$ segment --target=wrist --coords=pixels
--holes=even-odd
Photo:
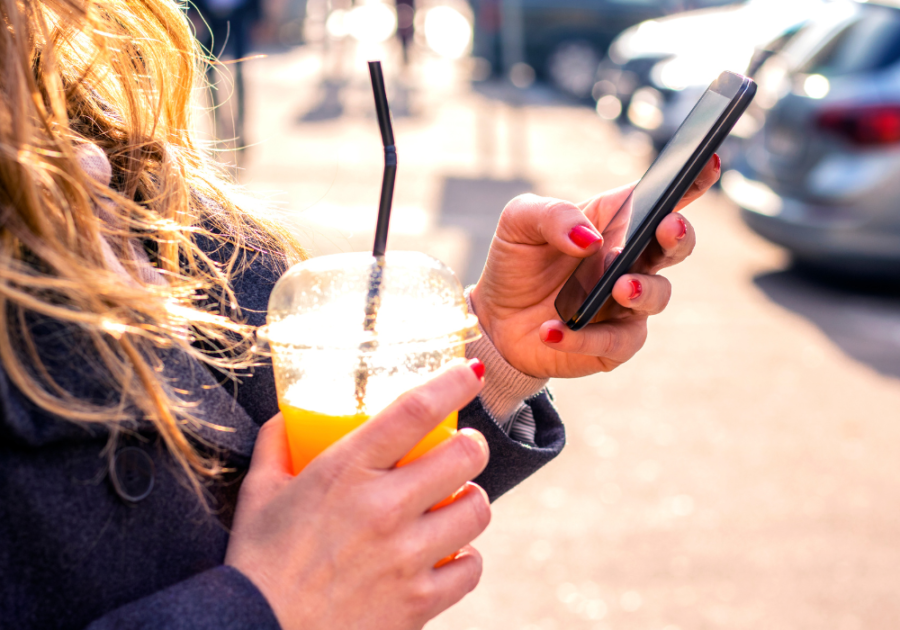
[[[486,305],[482,300],[483,299],[480,283],[469,288],[466,293],[466,296],[470,312],[478,317],[479,325],[483,332],[489,339],[493,340],[492,319],[489,314],[489,310]]]
[[[466,346],[466,358],[477,358],[483,362],[486,368],[485,383],[479,397],[489,415],[508,433],[509,424],[523,405],[523,401],[535,395],[546,386],[548,379],[533,377],[520,371],[508,363],[491,339],[490,333],[485,327],[473,297],[474,287],[465,292],[470,311],[479,318],[479,326],[482,332],[482,338]]]

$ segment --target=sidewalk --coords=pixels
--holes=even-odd
[[[730,204],[713,191],[687,211],[700,239],[693,257],[667,274],[675,290],[668,310],[650,321],[647,345],[632,361],[611,373],[553,384],[570,441],[565,453],[495,506],[492,525],[476,544],[486,559],[480,588],[427,626],[431,630],[890,630],[900,627],[900,422],[900,301],[820,289],[787,270],[783,253],[749,233]],[[423,250],[450,264],[467,284],[477,279],[498,214],[509,197],[526,190],[576,201],[638,178],[648,163],[644,145],[621,135],[587,108],[568,104],[543,91],[511,92],[493,85],[473,89],[465,79],[465,64],[425,58],[401,77],[396,51],[347,51],[330,59],[308,47],[247,64],[248,138],[253,142],[240,177],[251,189],[269,194],[313,254],[370,249],[381,180],[382,153],[365,63],[370,53],[384,58],[400,161],[389,248]]]

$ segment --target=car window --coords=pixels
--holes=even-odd
[[[793,40],[805,32],[807,26],[804,22],[793,26],[772,40],[763,47],[763,50],[771,51],[776,53],[782,50]]]
[[[801,72],[829,76],[876,71],[887,67],[900,60],[900,10],[891,8],[871,5],[863,5],[858,17],[840,31],[801,68]]]

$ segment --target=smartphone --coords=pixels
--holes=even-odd
[[[612,300],[611,293],[617,279],[629,271],[652,240],[661,221],[673,210],[744,112],[756,93],[756,85],[751,79],[732,72],[723,72],[709,87],[607,226],[603,229],[604,243],[601,249],[581,262],[556,296],[555,306],[560,317],[571,330],[579,330],[596,318],[604,306]]]

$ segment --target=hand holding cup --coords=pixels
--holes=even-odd
[[[296,477],[292,475],[283,421],[280,414],[262,426],[249,471],[241,489],[225,563],[242,571],[264,594],[284,629],[308,630],[342,628],[390,630],[419,629],[430,619],[462,598],[477,585],[481,572],[481,556],[469,544],[488,526],[491,511],[485,492],[469,482],[487,466],[488,446],[481,433],[465,428],[413,462],[396,469],[396,463],[449,414],[468,403],[480,390],[483,382],[471,365],[458,364],[407,394],[323,452]],[[467,486],[453,502],[434,510],[430,509],[462,486]],[[434,569],[439,560],[461,549],[453,561]]]

